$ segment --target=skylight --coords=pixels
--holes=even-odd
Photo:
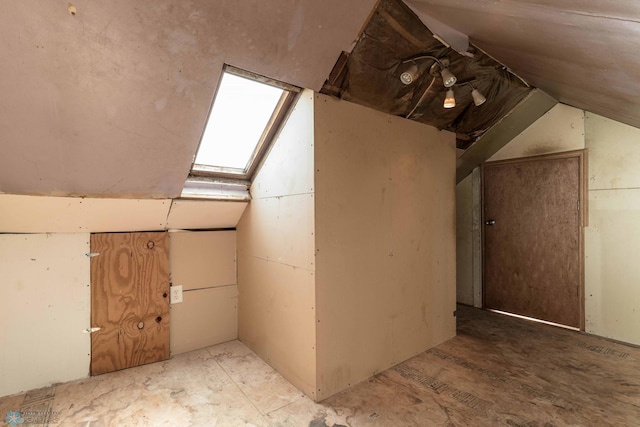
[[[225,72],[222,79],[196,158],[195,163],[199,164],[240,169],[245,170],[262,134],[274,111],[284,90]]]
[[[300,89],[228,66],[226,66],[208,119],[192,169],[192,175],[229,178],[250,178],[260,158],[266,151],[293,102],[293,97]]]

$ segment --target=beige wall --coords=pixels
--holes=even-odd
[[[239,338],[306,394],[319,401],[455,335],[455,224],[454,220],[455,152],[453,135],[432,128],[307,91],[302,96],[251,187],[253,197],[238,226]]]
[[[234,227],[247,204],[243,202],[182,202],[172,207],[171,200],[113,199],[30,196],[0,194],[0,233],[13,233],[0,235],[0,267],[4,292],[0,308],[0,396],[11,393],[87,376],[89,371],[90,349],[90,334],[82,331],[90,327],[90,295],[89,238],[91,232],[116,232],[162,230],[172,225],[185,228],[212,227]],[[171,324],[172,352],[177,353],[237,337],[237,290],[235,284],[235,231],[222,231],[214,246],[200,245],[197,249],[182,245],[176,252],[182,261],[173,262],[178,280],[185,270],[191,273],[185,282],[184,303],[173,306]],[[202,262],[204,269],[199,281],[194,281],[194,265],[207,249],[215,259]],[[176,233],[182,235],[200,236],[200,233]],[[196,292],[195,287],[207,288]],[[18,234],[14,233],[47,233],[43,234]]]
[[[251,186],[252,200],[238,224],[239,339],[306,394],[315,398],[316,366],[314,224],[313,137],[313,92],[304,91]]]
[[[585,235],[585,296],[586,332],[640,345],[640,287],[637,282],[640,277],[640,264],[638,260],[640,249],[640,130],[587,112],[585,121],[586,141],[589,154],[589,223]]]
[[[6,395],[88,376],[90,359],[90,336],[86,329],[90,327],[90,289],[89,242],[89,233],[63,234],[0,235],[0,271],[2,275],[2,296],[0,303],[0,397]]]
[[[0,232],[19,233],[52,233],[151,231],[174,229],[234,228],[247,205],[246,202],[203,201],[180,201],[168,199],[121,199],[35,196],[0,194]]]
[[[474,305],[474,287],[472,263],[473,261],[473,246],[472,242],[473,238],[472,228],[473,224],[472,214],[473,208],[473,197],[472,176],[471,174],[456,185],[456,298],[457,302],[469,305]]]
[[[171,356],[202,348],[237,338],[236,230],[224,230],[226,231],[170,232],[170,262],[171,284],[183,287],[183,303],[171,303],[170,336]]]
[[[512,158],[587,148],[588,162],[589,221],[585,231],[585,330],[590,333],[640,345],[640,288],[637,284],[637,279],[640,275],[640,265],[636,260],[636,255],[640,253],[640,173],[638,167],[640,163],[640,130],[578,109],[559,104],[551,110],[501,150],[492,160]],[[458,251],[458,274],[467,278],[473,265],[465,251]],[[471,217],[469,203],[459,203],[458,221],[467,221]],[[464,182],[457,186],[458,197],[468,197],[468,185]],[[467,302],[466,290],[459,281],[459,301]],[[466,242],[468,237],[458,235],[458,241]],[[461,233],[468,233],[468,228],[460,227]]]
[[[584,135],[584,111],[562,104],[556,104],[555,106],[517,136],[488,160],[493,161],[569,151],[578,150],[585,148]]]
[[[318,368],[317,399],[323,399],[450,338],[455,335],[455,192],[455,151],[453,134],[322,95],[316,95],[315,113],[316,251],[316,275]]]
[[[460,246],[457,251],[457,302],[482,307],[482,248],[481,233],[482,229],[481,218],[481,178],[479,168],[474,171],[474,176],[470,175],[456,186],[457,202],[456,215],[458,227],[457,240]],[[493,161],[585,149],[584,111],[561,104],[557,105],[517,136],[488,160]]]

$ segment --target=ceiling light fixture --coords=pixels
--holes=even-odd
[[[418,68],[416,64],[412,63],[405,71],[401,73],[400,78],[401,82],[406,85],[413,83],[417,77],[418,73]]]
[[[452,90],[451,88],[447,90],[443,106],[446,109],[450,109],[455,107],[456,103],[454,94],[453,89]]]
[[[418,106],[422,101],[438,76],[442,77],[442,84],[447,89],[443,104],[444,109],[451,109],[456,107],[455,93],[452,87],[466,85],[471,86],[471,95],[475,106],[478,107],[484,104],[487,100],[485,96],[468,81],[456,84],[458,79],[448,68],[450,63],[448,58],[444,58],[440,59],[430,55],[420,55],[400,61],[404,70],[400,75],[401,82],[405,85],[409,85],[415,82],[419,75],[419,68],[415,61],[423,59],[429,59],[433,61],[429,73],[432,77],[431,83],[422,95],[418,102],[406,117],[412,116]]]
[[[452,87],[456,83],[457,79],[453,73],[448,69],[449,61],[447,58],[440,59],[430,55],[420,55],[402,61],[402,64],[413,63],[407,70],[400,75],[400,79],[404,85],[411,84],[417,76],[417,66],[415,63],[416,60],[427,59],[433,60],[439,67],[444,86],[448,88]],[[409,71],[413,70],[413,72]]]
[[[480,106],[486,102],[486,97],[480,92],[475,88],[472,86],[472,91],[471,93],[475,106]]]
[[[442,68],[441,71],[441,78],[442,76],[444,86],[448,88],[452,87],[456,82],[457,78],[450,72],[448,68]]]

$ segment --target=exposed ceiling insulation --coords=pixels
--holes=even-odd
[[[462,54],[440,42],[413,11],[399,0],[382,0],[370,18],[353,50],[338,61],[323,88],[322,92],[393,114],[458,133],[459,147],[466,148],[511,111],[527,94],[532,88],[506,68],[472,45]],[[446,109],[442,107],[446,92],[437,62],[425,55],[449,62],[449,69],[458,79],[453,88],[456,102],[455,108]],[[412,84],[403,84],[399,76],[411,65],[417,66],[417,78]],[[488,98],[481,106],[475,106],[471,94],[474,87]]]

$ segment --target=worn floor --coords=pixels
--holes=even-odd
[[[457,337],[318,404],[310,401],[237,340],[175,357],[168,361],[54,386],[0,399],[0,416],[19,410],[24,425],[75,426],[458,426],[640,426],[640,349],[566,330],[460,306]]]

